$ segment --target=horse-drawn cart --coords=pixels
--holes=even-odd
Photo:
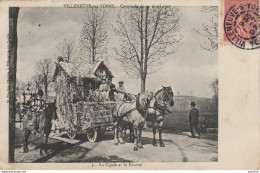
[[[79,102],[75,104],[72,104],[72,115],[68,117],[68,124],[66,129],[68,137],[73,139],[74,138],[75,138],[78,132],[86,131],[87,133],[87,137],[90,142],[96,142],[96,141],[100,135],[101,135],[106,132],[105,131],[114,129],[113,128],[113,123],[112,110],[115,104],[115,102]]]

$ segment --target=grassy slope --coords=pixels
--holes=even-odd
[[[208,118],[208,127],[211,128],[218,128],[218,112],[213,110],[211,110],[212,100],[213,99],[207,98],[189,96],[178,96],[174,97],[174,107],[170,110],[174,113],[165,116],[164,125],[164,130],[170,132],[178,133],[180,132],[189,131],[189,122],[188,118],[190,107],[190,102],[192,101],[196,102],[196,106],[199,110],[200,115],[199,118],[200,123],[203,123],[206,117]],[[151,128],[151,123],[148,123],[148,127],[150,126]]]

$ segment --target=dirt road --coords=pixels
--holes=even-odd
[[[65,134],[51,134],[48,147],[49,149],[49,154],[40,158],[38,145],[40,145],[39,136],[33,136],[30,138],[29,153],[23,153],[22,144],[16,145],[15,154],[16,162],[213,162],[218,160],[218,144],[216,139],[209,135],[202,135],[202,139],[194,138],[190,138],[188,133],[176,134],[164,133],[163,136],[165,147],[154,147],[152,144],[152,132],[144,130],[142,134],[142,141],[144,148],[137,151],[133,151],[133,143],[129,143],[127,138],[125,144],[116,146],[113,142],[113,132],[106,132],[98,142],[94,143],[88,142],[85,134],[81,134],[75,139],[68,139]]]

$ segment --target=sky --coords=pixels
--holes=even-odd
[[[180,33],[183,37],[181,41],[181,45],[174,54],[167,57],[167,62],[156,72],[147,77],[146,89],[151,90],[165,86],[171,86],[175,95],[190,95],[202,97],[211,98],[213,94],[209,86],[211,81],[217,78],[218,74],[218,50],[212,52],[202,49],[200,45],[205,39],[196,33],[193,28],[200,29],[202,22],[206,23],[213,14],[201,12],[201,7],[179,7],[181,16],[180,25],[181,26]],[[21,8],[19,12],[18,23],[18,50],[17,73],[17,78],[25,82],[29,80],[35,73],[35,63],[42,58],[50,58],[55,59],[54,54],[58,42],[62,41],[64,37],[69,36],[75,37],[75,40],[78,41],[83,23],[82,16],[87,9],[81,8],[43,8],[31,7],[29,8]],[[108,46],[108,50],[111,55],[109,67],[115,77],[113,80],[116,85],[119,80],[125,80],[125,87],[127,91],[135,94],[140,91],[140,79],[132,78],[126,75],[119,62],[115,61],[115,54],[113,48],[119,48],[119,40],[109,28],[108,33],[110,40]],[[118,8],[107,9],[108,14],[106,22],[110,25],[115,25],[117,15],[122,9]]]

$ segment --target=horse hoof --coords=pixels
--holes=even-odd
[[[153,143],[153,146],[157,146],[157,143]]]
[[[28,153],[28,152],[27,148],[25,151],[24,149],[24,153]]]
[[[134,151],[138,151],[138,148],[136,147],[134,147]]]
[[[118,145],[118,143],[114,143],[114,145]]]
[[[140,146],[137,148],[142,149],[143,149],[143,146]]]
[[[160,147],[164,147],[166,146],[162,143],[161,142]]]
[[[125,142],[120,142],[120,144],[125,144]]]

